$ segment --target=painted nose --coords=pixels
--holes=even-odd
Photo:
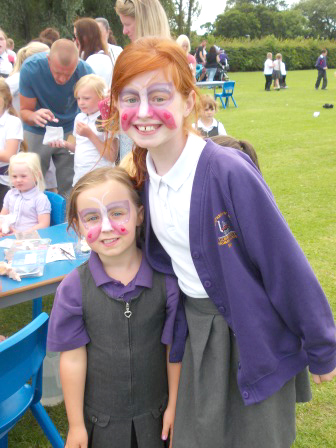
[[[153,117],[153,114],[147,100],[147,98],[145,99],[141,99],[141,103],[139,108],[138,117],[141,118]]]

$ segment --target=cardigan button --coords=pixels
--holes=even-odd
[[[249,397],[249,393],[246,391],[244,391],[243,394],[243,398],[248,399]]]
[[[204,286],[208,288],[210,288],[212,285],[211,281],[207,280],[204,282]]]
[[[225,306],[221,306],[218,308],[221,313],[225,314],[226,312],[226,307]]]
[[[200,258],[200,256],[199,252],[195,251],[194,253],[193,251],[193,258],[198,259]]]
[[[241,368],[241,364],[242,363],[238,362],[238,367],[239,371]]]
[[[92,417],[91,419],[92,423],[97,423],[98,422],[98,418],[96,416],[92,416]]]

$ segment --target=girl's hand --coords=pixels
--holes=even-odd
[[[92,131],[89,126],[84,123],[80,122],[78,122],[76,126],[76,134],[77,134],[84,137],[89,138],[91,134]]]
[[[168,406],[164,414],[163,419],[163,426],[161,438],[163,440],[167,440],[168,438],[169,433],[170,435],[170,439],[169,448],[172,448],[173,432],[174,427],[175,411],[175,406],[173,410],[172,407]]]
[[[327,374],[320,375],[312,374],[312,377],[315,384],[320,384],[323,382],[328,382],[332,380],[336,375],[336,367],[333,371]]]
[[[49,145],[49,146],[53,148],[61,148],[65,147],[66,149],[67,145],[67,142],[64,140],[56,140],[47,144]]]
[[[65,448],[87,448],[88,446],[88,437],[86,429],[84,425],[76,427],[70,427],[69,430],[66,443]]]

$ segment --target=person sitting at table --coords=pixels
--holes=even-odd
[[[199,117],[197,124],[193,124],[194,128],[201,132],[202,136],[206,137],[210,137],[218,135],[227,135],[226,131],[223,124],[215,119],[214,116],[217,111],[217,104],[215,100],[209,95],[201,95],[198,107],[199,107]]]
[[[14,232],[16,231],[23,232],[37,230],[37,229],[49,227],[50,221],[51,205],[48,198],[43,192],[45,187],[39,156],[35,153],[27,153],[21,152],[11,157],[9,164],[9,176],[11,188],[6,194],[0,215],[6,215],[11,214],[13,218],[13,224],[10,229]],[[3,236],[1,228],[0,236]]]

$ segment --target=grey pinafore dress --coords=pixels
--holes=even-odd
[[[306,369],[284,385],[282,389],[269,398],[257,404],[245,407],[237,383],[237,372],[239,368],[239,356],[238,347],[233,333],[211,299],[196,299],[186,297],[185,308],[189,331],[182,366],[178,395],[176,415],[174,427],[173,448],[289,448],[295,439],[295,402],[310,401],[311,395],[308,374]]]
[[[83,316],[86,329],[91,340],[87,347],[87,373],[84,402],[84,414],[90,448],[130,448],[134,446],[141,448],[162,448],[166,445],[161,441],[162,415],[166,407],[168,396],[166,361],[166,346],[161,343],[162,332],[165,320],[166,298],[165,275],[153,272],[153,289],[144,288],[142,292],[128,303],[123,300],[111,298],[101,289],[96,286],[86,262],[79,269],[82,288],[83,308]]]

